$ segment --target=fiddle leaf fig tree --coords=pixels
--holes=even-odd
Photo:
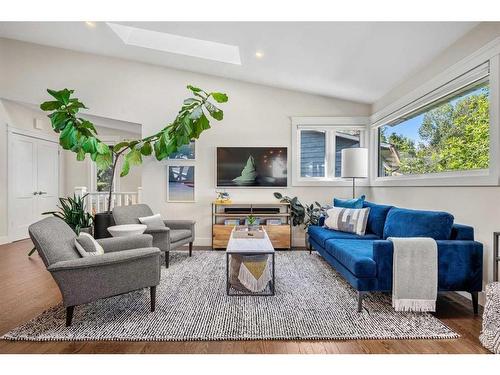
[[[51,112],[49,116],[53,130],[59,134],[59,142],[63,149],[76,153],[77,160],[83,161],[88,154],[99,170],[112,169],[107,212],[111,211],[111,199],[115,172],[119,158],[123,156],[122,166],[120,176],[126,176],[129,172],[131,167],[140,165],[144,158],[154,154],[157,160],[162,160],[178,150],[181,146],[189,144],[191,140],[198,139],[203,131],[210,129],[210,117],[218,121],[223,120],[223,111],[212,102],[223,103],[228,102],[228,95],[218,92],[206,92],[200,88],[188,85],[188,89],[191,93],[191,97],[185,99],[182,106],[175,119],[161,130],[154,134],[141,139],[123,141],[111,147],[99,140],[95,126],[89,121],[79,116],[79,111],[88,108],[77,98],[72,97],[74,90],[64,89],[59,91],[48,89],[47,91],[54,99],[43,103],[39,107],[44,111]]]

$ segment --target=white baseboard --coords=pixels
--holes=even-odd
[[[5,244],[10,243],[8,236],[0,236],[0,245],[1,245]]]

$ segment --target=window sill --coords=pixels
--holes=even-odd
[[[315,187],[327,186],[348,187],[352,187],[352,179],[334,178],[336,179],[300,179],[292,181],[292,187],[308,186],[312,187],[317,186]],[[356,187],[370,186],[369,179],[365,178],[356,178]]]
[[[499,175],[489,170],[473,170],[475,171],[459,172],[450,172],[421,175],[415,175],[388,177],[377,177],[371,179],[371,186],[388,187],[395,186],[393,187],[402,186],[400,187],[425,186],[499,186]]]

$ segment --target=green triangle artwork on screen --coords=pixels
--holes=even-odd
[[[242,171],[240,176],[233,179],[234,182],[238,185],[251,185],[254,183],[257,176],[257,173],[254,159],[252,155],[250,155],[245,166]]]

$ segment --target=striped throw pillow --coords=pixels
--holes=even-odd
[[[354,233],[360,235],[364,235],[365,233],[370,208],[354,209],[350,208],[332,207],[326,211],[327,215],[325,222],[325,227],[343,232]]]

